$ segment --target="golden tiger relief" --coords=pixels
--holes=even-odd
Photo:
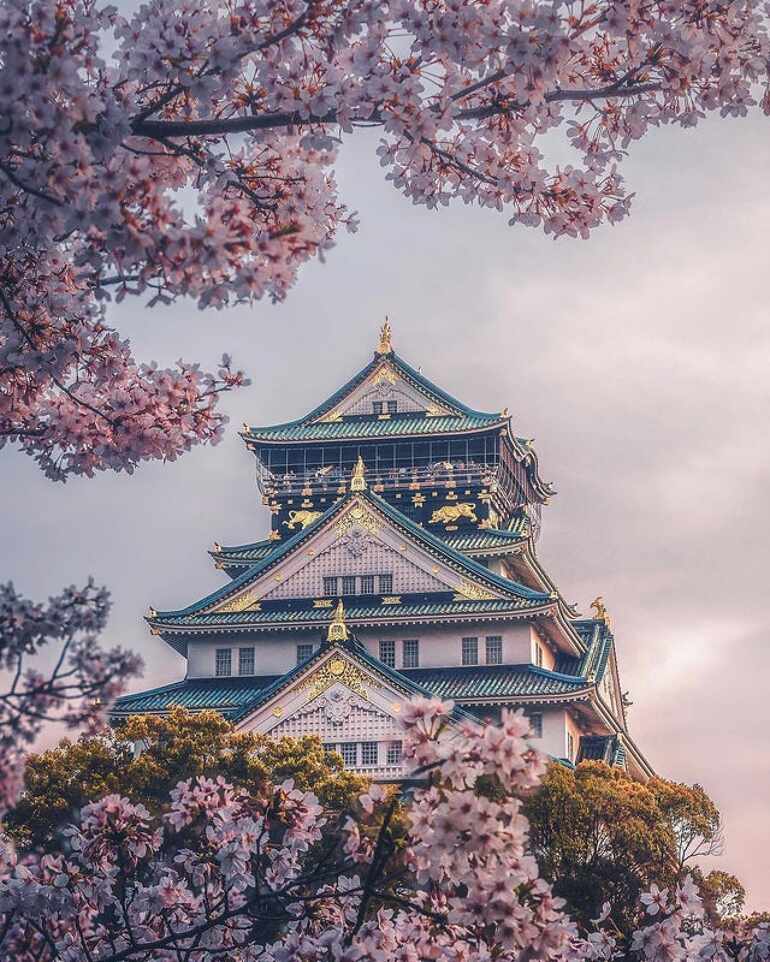
[[[298,510],[289,511],[289,520],[282,523],[292,531],[298,524],[303,529],[307,527],[322,515],[321,511]]]
[[[476,504],[464,502],[451,505],[446,505],[432,512],[430,524],[437,524],[441,523],[448,525],[453,523],[462,518],[465,518],[473,522],[479,522],[475,512]]]

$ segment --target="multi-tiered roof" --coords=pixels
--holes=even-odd
[[[281,698],[302,678],[324,671],[329,657],[358,679],[375,679],[404,695],[429,692],[479,712],[501,704],[573,706],[586,723],[586,741],[580,745],[581,757],[602,757],[615,763],[629,753],[638,772],[650,770],[628,735],[612,634],[602,606],[594,619],[582,619],[565,601],[535,556],[541,509],[552,491],[540,477],[533,446],[515,435],[507,411],[494,414],[472,410],[439,388],[394,353],[387,322],[371,361],[333,395],[300,420],[268,427],[244,427],[242,437],[257,459],[259,488],[272,517],[269,536],[262,541],[227,547],[216,544],[209,554],[230,580],[205,597],[179,609],[148,612],[150,629],[186,657],[195,644],[255,645],[256,667],[247,677],[197,677],[118,700],[113,715],[166,710],[173,704],[216,709],[238,723],[261,718],[270,706],[283,712]],[[361,643],[325,637],[330,617],[342,604],[352,637],[396,629],[411,634],[444,626],[529,624],[553,654],[551,667],[529,663],[388,668]],[[323,639],[300,665],[280,673],[260,670],[260,644],[280,640]],[[336,590],[327,590],[327,572],[368,553],[381,560],[380,570],[399,570],[397,587],[368,575],[334,581]],[[336,645],[345,656],[329,654]]]

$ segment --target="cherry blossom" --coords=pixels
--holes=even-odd
[[[90,581],[82,588],[70,587],[44,605],[31,602],[18,594],[12,584],[0,585],[0,666],[9,680],[5,691],[0,691],[0,816],[14,802],[22,783],[25,750],[35,739],[46,722],[58,721],[70,728],[84,728],[95,731],[103,724],[105,712],[116,696],[122,692],[127,681],[141,669],[141,659],[120,648],[105,650],[97,643],[97,635],[105,625],[110,606],[108,593]],[[52,666],[44,671],[40,659],[47,659]]]
[[[346,140],[365,127],[379,132],[377,155],[389,182],[412,201],[434,209],[458,202],[492,208],[516,223],[557,236],[587,237],[598,226],[623,220],[632,204],[620,168],[633,143],[663,123],[692,127],[710,112],[739,117],[758,106],[770,113],[768,15],[764,6],[749,0],[597,0],[593,3],[497,0],[149,0],[127,18],[93,0],[7,0],[0,13],[0,440],[16,440],[54,479],[106,469],[131,470],[145,458],[174,458],[196,443],[218,440],[225,419],[216,407],[220,394],[245,382],[226,360],[215,374],[184,361],[169,370],[138,362],[105,317],[108,299],[140,295],[159,305],[187,295],[203,307],[285,297],[304,263],[329,252],[340,229],[355,230],[357,219],[339,196],[333,165]]]

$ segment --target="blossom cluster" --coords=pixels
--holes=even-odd
[[[670,894],[654,887],[642,897],[642,921],[631,945],[622,945],[608,924],[608,906],[591,934],[579,934],[528,852],[527,823],[520,810],[520,795],[538,784],[545,761],[527,745],[528,722],[521,712],[504,712],[500,725],[483,725],[457,716],[451,704],[420,698],[404,712],[406,758],[411,759],[412,773],[399,788],[372,785],[360,798],[357,810],[341,817],[324,812],[312,792],[298,790],[290,779],[250,795],[219,779],[201,777],[178,784],[164,813],[153,817],[144,806],[113,795],[86,806],[58,852],[19,858],[6,846],[0,860],[0,952],[21,962],[129,962],[151,958],[156,962],[208,962],[225,957],[236,962],[344,962],[433,959],[449,962],[518,962],[537,959],[558,962],[604,962],[622,958],[661,962],[738,959],[747,962],[770,960],[770,931],[761,925],[740,940],[705,927],[699,896],[687,879]],[[393,826],[400,818],[407,829],[397,845]],[[481,778],[495,786],[494,793],[482,791]]]
[[[70,587],[44,605],[32,602],[18,594],[11,583],[0,585],[0,669],[8,679],[8,685],[0,693],[0,817],[14,801],[21,787],[24,765],[24,749],[32,743],[46,722],[56,721],[74,729],[98,730],[103,723],[106,710],[131,677],[141,670],[141,658],[120,648],[104,650],[96,639],[106,622],[110,606],[108,592],[89,581],[83,588]],[[51,663],[47,672],[41,660]]]
[[[531,0],[148,0],[129,18],[94,0],[7,0],[0,13],[0,440],[15,439],[55,478],[107,468],[131,470],[143,458],[173,458],[196,443],[218,439],[224,419],[215,406],[221,393],[245,382],[226,362],[217,374],[205,374],[189,363],[161,372],[134,359],[127,343],[105,324],[104,304],[111,296],[148,295],[152,304],[190,295],[203,307],[285,296],[303,263],[328,252],[340,227],[356,228],[356,217],[339,198],[333,168],[340,144],[359,127],[379,129],[379,160],[392,184],[414,202],[437,208],[457,200],[508,212],[510,222],[543,228],[549,234],[587,237],[596,226],[625,218],[632,200],[617,169],[631,143],[661,124],[691,125],[711,111],[740,116],[761,100],[766,111],[770,46],[766,9],[752,0],[597,0],[593,3]],[[562,126],[574,163],[556,163],[545,149]]]

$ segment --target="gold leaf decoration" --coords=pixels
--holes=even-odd
[[[310,700],[315,699],[333,685],[339,682],[363,698],[368,700],[367,683],[368,679],[366,675],[352,663],[336,655],[328,660],[302,684],[300,690],[310,689]]]

